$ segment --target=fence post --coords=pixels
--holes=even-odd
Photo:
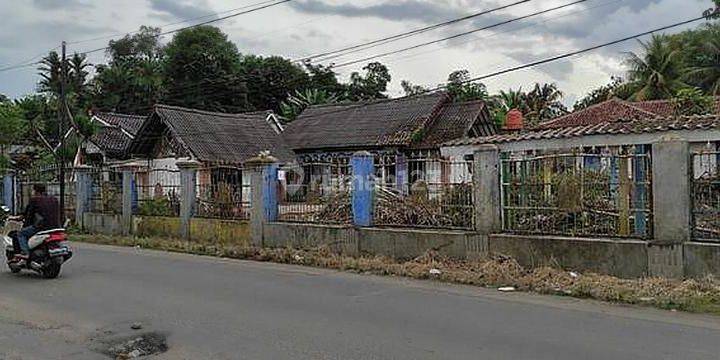
[[[251,209],[250,216],[251,238],[252,245],[256,247],[263,247],[263,229],[266,223],[276,221],[278,217],[278,160],[270,155],[261,155],[245,161],[245,166],[250,175],[251,181]]]
[[[10,209],[11,214],[15,214],[15,174],[14,170],[7,169],[3,177],[3,184],[2,182],[3,190],[3,204]]]
[[[683,265],[683,243],[690,241],[691,237],[691,197],[690,180],[691,174],[689,145],[687,141],[669,137],[652,144],[652,181],[654,212],[653,217],[653,230],[654,238],[648,249],[648,258],[649,272],[651,276],[682,277],[684,273]]]
[[[75,210],[76,224],[79,228],[84,230],[84,213],[88,211],[91,194],[92,183],[91,172],[92,168],[90,166],[80,165],[75,168],[76,172],[76,208]]]
[[[355,226],[364,227],[368,227],[373,225],[373,205],[374,183],[374,156],[370,153],[366,151],[354,153],[351,159],[352,174],[353,178],[352,195],[352,200],[353,222]]]
[[[396,155],[396,182],[399,192],[404,195],[407,195],[409,191],[408,183],[409,179],[409,172],[408,159],[404,154]]]
[[[197,170],[200,166],[199,162],[190,160],[191,161],[180,161],[175,164],[180,169],[180,211],[179,215],[180,219],[180,237],[185,240],[190,240],[191,226],[190,222],[195,209],[196,195]]]
[[[482,235],[488,235],[502,231],[501,212],[501,195],[500,172],[500,153],[498,148],[493,145],[484,145],[474,152],[473,185],[475,213],[475,230]]]
[[[132,205],[133,179],[134,169],[130,167],[121,167],[122,175],[122,222],[121,220],[122,228],[122,235],[130,235],[132,232]]]

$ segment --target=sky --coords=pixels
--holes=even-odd
[[[467,69],[473,77],[599,44],[699,16],[712,5],[710,0],[589,0],[571,7],[410,51],[378,59],[389,67],[392,77],[389,92],[391,96],[402,95],[400,81],[406,80],[418,85],[432,87],[444,82],[451,71]],[[278,55],[293,59],[370,41],[516,2],[511,0],[293,0],[284,4],[214,23],[235,43],[242,54]],[[146,24],[170,30],[191,24],[168,25],[185,20],[201,17],[206,20],[232,14],[231,10],[262,2],[255,0],[0,0],[0,68],[37,60],[64,40],[68,42],[68,53],[81,52],[104,47],[110,39],[118,38]],[[519,88],[528,89],[538,82],[557,83],[565,95],[565,103],[569,105],[592,89],[609,82],[610,77],[622,75],[624,52],[639,50],[639,43],[635,40],[576,57],[484,80],[491,92]],[[450,36],[572,2],[574,0],[532,0],[525,3],[385,45],[331,60],[338,64]],[[0,72],[0,93],[16,98],[33,92],[39,78],[34,66]],[[335,69],[343,80],[353,71],[362,71],[363,63]],[[91,64],[103,64],[106,60],[101,51],[88,56]],[[668,31],[672,33],[697,26],[696,24]],[[163,42],[172,40],[169,35]]]

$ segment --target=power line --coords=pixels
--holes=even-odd
[[[400,49],[371,56],[360,59],[347,62],[331,66],[334,68],[343,67],[383,57],[411,50],[449,40],[469,35],[478,32],[490,29],[504,25],[555,11],[589,1],[587,0],[578,0],[573,2],[563,5],[540,11],[519,17],[514,18],[497,23],[447,37],[423,43]]]
[[[270,3],[277,1],[278,0],[267,0],[260,2],[251,4],[227,10],[193,18],[181,20],[176,22],[166,24],[158,26],[157,27],[163,28],[204,19],[229,13],[236,11],[245,9]],[[135,34],[140,32],[140,30],[136,30],[131,32],[123,33],[119,33],[93,38],[76,41],[72,42],[68,42],[68,45],[73,45],[90,42],[107,39],[111,39],[119,36],[130,35]]]
[[[463,84],[474,82],[537,66],[548,63],[586,53],[602,48],[614,45],[662,31],[693,23],[702,20],[706,20],[705,16],[699,17],[665,26],[637,34],[572,52],[547,58],[522,65],[516,66],[477,77],[460,82]],[[330,114],[341,113],[351,111],[372,105],[385,103],[422,96],[442,90],[447,88],[447,85],[440,85],[434,88],[426,89],[416,94],[403,96],[398,98],[378,100],[345,107],[340,109],[324,112],[317,116],[326,116]],[[195,134],[210,134],[213,132],[209,131],[207,132],[199,132]],[[312,116],[306,116],[306,118],[312,118]],[[340,103],[334,105],[344,105]]]
[[[153,37],[159,37],[179,32],[184,30],[217,22],[242,15],[269,8],[289,2],[294,0],[282,0],[237,13],[232,14],[215,19],[213,19],[196,24],[172,30],[153,35]],[[40,62],[34,62],[32,63],[28,63],[2,68],[0,68],[0,72],[2,72],[16,69],[40,64]],[[97,52],[109,50],[109,46],[104,47],[82,52],[76,54],[85,55]]]
[[[293,60],[295,62],[302,62],[322,58],[314,61],[324,61],[328,59],[360,51],[419,34],[464,21],[484,15],[512,7],[532,1],[533,0],[522,0],[510,4],[495,8],[486,10],[459,18],[454,19],[425,27],[383,38],[372,41],[335,50],[317,54]],[[336,55],[339,53],[345,53],[341,55]]]
[[[626,37],[573,52],[563,54],[498,71],[466,80],[460,83],[465,84],[479,81],[517,71],[552,62],[589,52],[605,47],[614,45],[662,31],[690,24],[698,21],[705,20],[707,16],[702,16],[692,19],[676,23]],[[403,96],[396,98],[379,100],[374,102],[359,104],[354,106],[323,113],[322,116],[330,114],[350,111],[370,105],[379,104],[425,95],[446,89],[448,85],[440,85],[436,87],[424,90],[416,94]]]
[[[391,59],[388,63],[393,63],[404,60],[415,58],[427,54],[435,52],[454,46],[458,46],[467,44],[499,35],[513,33],[522,30],[538,26],[555,20],[572,16],[599,8],[612,5],[626,1],[624,0],[613,0],[584,9],[575,11],[550,18],[538,23],[532,23],[504,31],[498,32],[494,32],[485,36],[479,37],[475,37],[466,41],[458,43],[445,45],[440,48],[432,49],[425,51],[408,55],[406,56]]]
[[[193,25],[180,28],[168,31],[163,32],[159,34],[152,36],[155,37],[160,37],[171,34],[176,33],[188,29],[205,25],[225,20],[231,18],[250,13],[272,7],[283,4],[294,0],[280,0],[280,1],[265,5],[255,8],[237,13],[232,14],[214,19],[198,23]],[[85,55],[96,52],[109,50],[109,46],[80,53]]]

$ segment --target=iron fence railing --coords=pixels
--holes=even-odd
[[[720,242],[720,151],[706,151],[692,154],[692,163],[693,168],[692,185],[692,229],[693,239],[697,241]]]
[[[117,215],[122,213],[122,173],[113,169],[101,168],[94,168],[90,173],[90,178],[91,184],[88,197],[89,201],[88,207],[90,212],[110,214],[115,214]]]
[[[503,228],[507,232],[573,236],[647,238],[652,237],[652,195],[651,160],[649,146],[622,147],[615,152],[554,154],[513,158],[504,153],[501,161],[502,213]]]
[[[133,212],[138,215],[147,216],[158,216],[175,217],[179,216],[180,208],[181,191],[180,180],[180,171],[175,169],[167,169],[160,168],[156,169],[140,170],[134,173],[133,182]]]
[[[317,163],[307,163],[300,166],[283,168],[279,171],[278,188],[278,220],[288,222],[304,222],[334,224],[346,224],[351,222],[352,216],[350,193],[351,172],[348,159],[337,159],[331,162]]]
[[[196,208],[195,217],[231,220],[248,220],[250,215],[251,202],[250,191],[251,190],[249,173],[245,172],[241,167],[225,166],[217,166],[200,169],[198,172]]]
[[[457,229],[474,229],[474,213],[472,173],[473,165],[472,161],[454,161],[443,159],[408,159],[404,161],[401,157],[400,161],[391,162],[383,161],[377,169],[374,203],[374,223],[379,226]]]

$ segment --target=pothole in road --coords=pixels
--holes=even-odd
[[[136,335],[109,339],[101,342],[105,345],[101,352],[115,359],[131,359],[144,357],[163,353],[168,350],[166,336],[160,333],[153,332],[149,332]]]

